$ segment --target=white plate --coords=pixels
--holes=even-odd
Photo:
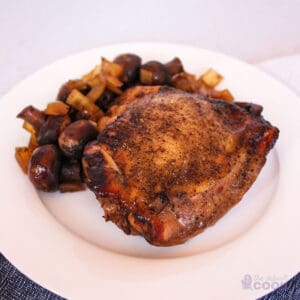
[[[198,297],[209,299],[251,299],[266,293],[298,272],[300,264],[299,219],[300,203],[298,194],[300,139],[300,99],[285,86],[253,67],[235,59],[203,49],[179,45],[147,43],[108,46],[74,55],[50,65],[23,81],[1,100],[0,119],[0,138],[1,142],[0,171],[0,250],[18,268],[32,279],[51,290],[71,299],[85,299],[103,297],[107,299],[132,298],[152,299],[157,296],[175,299]],[[94,66],[102,55],[110,59],[122,52],[134,52],[142,56],[144,61],[152,59],[167,61],[176,56],[180,57],[189,72],[199,74],[209,67],[213,67],[226,77],[222,85],[229,88],[237,99],[245,101],[254,101],[264,106],[264,117],[280,128],[280,136],[259,178],[241,202],[213,227],[184,245],[166,248],[158,248],[148,245],[142,238],[123,235],[112,223],[105,223],[101,217],[103,213],[92,193],[88,191],[74,194],[53,194],[37,193],[28,180],[21,172],[14,159],[14,146],[27,144],[28,137],[15,117],[22,108],[29,104],[42,108],[55,97],[59,86],[68,79],[78,77]],[[241,282],[246,274],[252,276],[251,289],[244,289]]]

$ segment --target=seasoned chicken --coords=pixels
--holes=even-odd
[[[245,103],[234,103],[204,98],[200,96],[183,92],[172,88],[154,86],[156,87],[137,87],[129,89],[117,100],[117,106],[111,108],[111,117],[103,131],[99,135],[96,141],[90,142],[85,148],[83,158],[83,166],[87,184],[95,193],[104,210],[106,220],[114,221],[126,234],[140,234],[150,243],[157,246],[168,246],[182,243],[201,232],[220,218],[233,206],[240,201],[255,180],[266,160],[266,155],[273,146],[278,136],[278,129],[274,127],[260,115],[262,108],[257,105]]]

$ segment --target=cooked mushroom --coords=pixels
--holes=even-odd
[[[49,116],[40,129],[37,136],[37,140],[39,145],[52,144],[56,144],[60,133],[71,123],[70,117],[66,115],[64,116]]]
[[[179,73],[184,72],[183,64],[179,58],[176,57],[170,61],[169,62],[165,64],[165,66],[170,76],[172,76]]]
[[[59,174],[61,162],[59,152],[56,146],[48,144],[49,145],[44,145],[39,147],[35,149],[32,155],[29,163],[28,174],[29,177],[34,186],[38,189],[48,192],[57,190],[58,186]]]
[[[120,80],[125,83],[131,83],[138,79],[139,71],[139,69],[141,65],[141,58],[138,56],[134,54],[126,53],[128,54],[124,54],[117,56],[114,60],[114,62],[122,66],[123,68],[122,73],[120,77]]]
[[[66,160],[64,161],[63,161],[60,173],[60,182],[72,182],[74,183],[79,182],[83,182],[81,174],[81,162],[77,160]]]
[[[161,63],[157,61],[149,61],[141,66],[140,71],[140,80],[142,84],[149,85],[164,85],[169,83],[170,81],[170,77],[168,72],[165,66]]]
[[[68,157],[73,158],[80,158],[84,147],[87,142],[96,138],[98,132],[96,128],[91,121],[85,120],[80,120],[72,123],[63,130],[59,137],[59,144],[60,148],[64,154]]]
[[[37,132],[38,132],[41,126],[42,126],[46,119],[46,115],[41,111],[31,105],[26,107],[17,115],[17,118],[20,118],[24,120],[33,126],[36,131]]]
[[[60,173],[60,177],[59,182],[60,182],[59,187],[60,192],[73,192],[83,190],[85,189],[85,184],[83,183],[82,174],[81,162],[77,160],[67,160],[63,161]]]

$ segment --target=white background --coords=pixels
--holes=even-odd
[[[145,1],[139,0],[129,0],[125,1],[109,0],[62,1],[56,0],[47,1],[27,0],[0,0],[0,95],[6,92],[17,82],[36,70],[58,59],[79,51],[88,49],[106,44],[133,41],[156,41],[186,43],[226,53],[253,63],[282,56],[300,53],[300,0],[254,0],[250,1],[232,0],[219,1],[215,0],[204,1],[188,0],[174,1],[152,0]]]

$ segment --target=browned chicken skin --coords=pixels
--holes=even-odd
[[[142,235],[149,243],[159,246],[167,246],[182,243],[201,232],[207,227],[213,224],[240,200],[255,180],[266,160],[266,155],[273,146],[278,136],[278,130],[260,116],[260,106],[242,103],[235,104],[211,99],[205,99],[200,96],[183,92],[172,88],[156,86],[152,87],[137,87],[127,90],[117,101],[118,109],[111,107],[112,120],[99,135],[97,141],[90,142],[85,148],[83,158],[83,166],[88,186],[94,191],[104,210],[106,220],[110,220],[117,224],[125,233]]]

